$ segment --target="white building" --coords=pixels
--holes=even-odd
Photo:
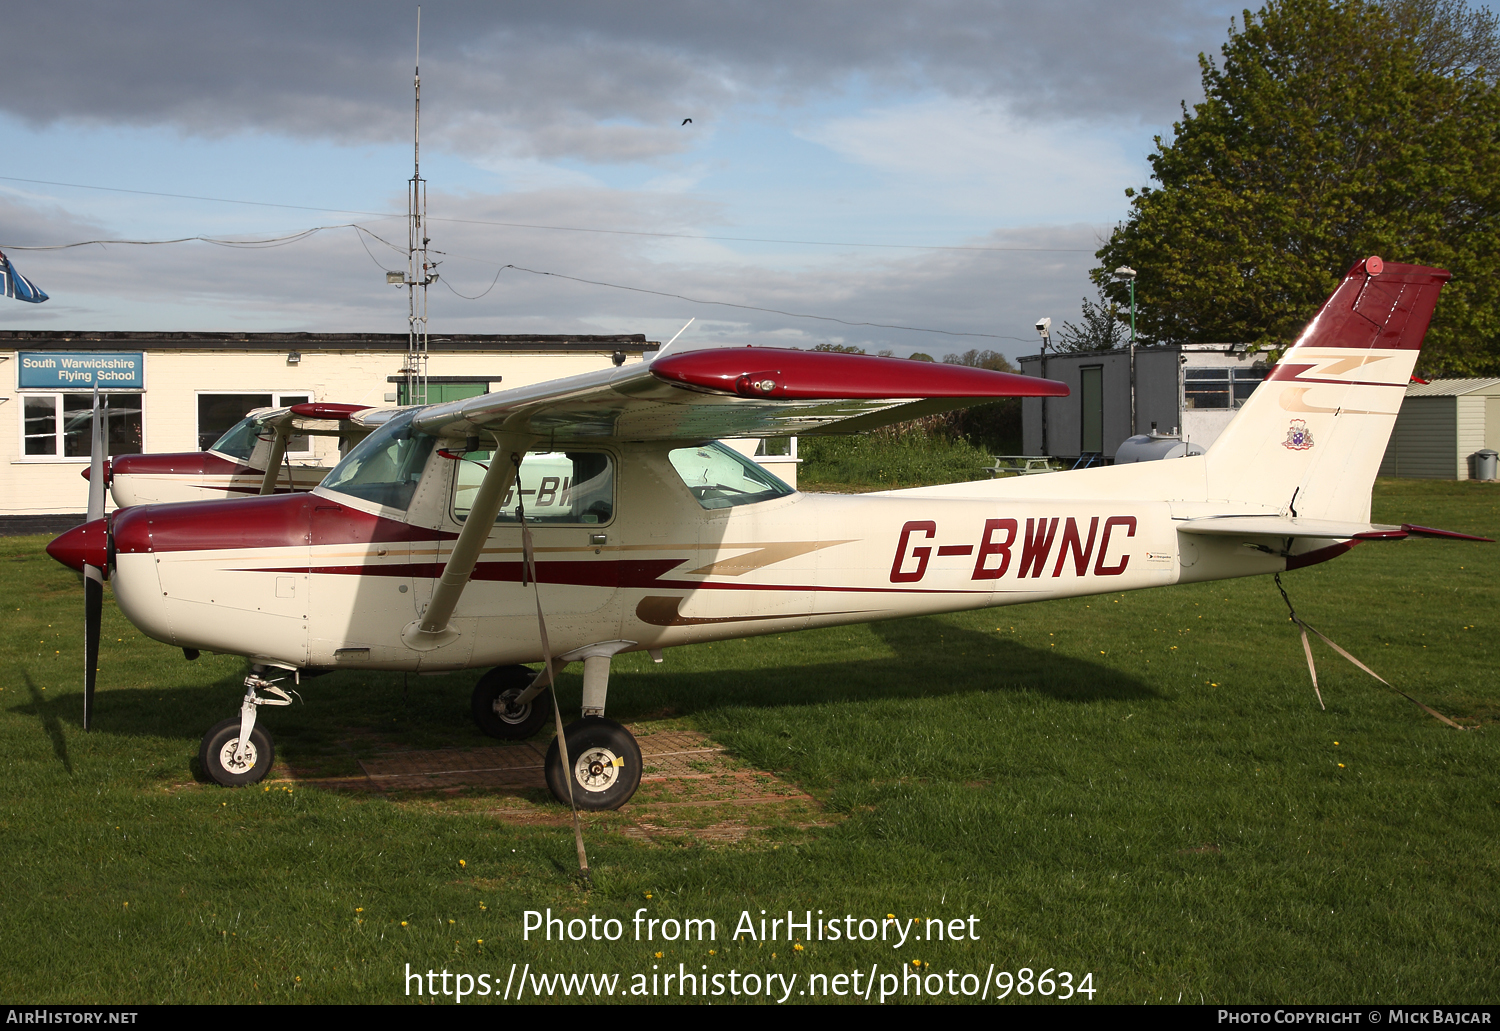
[[[311,400],[378,406],[405,402],[403,366],[408,344],[405,334],[60,332],[0,330],[0,418],[12,412],[12,430],[0,434],[0,517],[84,512],[88,487],[80,474],[89,462],[89,417],[94,375],[108,398],[111,453],[202,451],[251,409]],[[637,334],[612,336],[433,335],[429,338],[428,401],[445,401],[606,368],[616,361],[637,361],[660,346]],[[294,442],[293,462],[332,465],[338,447],[335,438],[311,437]]]
[[[1500,450],[1500,379],[1443,379],[1424,384],[1412,383],[1407,390],[1378,474],[1385,476],[1465,480],[1475,477],[1474,454],[1483,449]]]
[[[1136,419],[1133,427],[1130,418],[1130,366],[1128,349],[1086,352],[1051,352],[1019,358],[1020,372],[1067,383],[1071,394],[1066,398],[1025,398],[1022,404],[1023,451],[1028,455],[1050,455],[1072,462],[1082,455],[1099,455],[1112,462],[1120,443],[1130,436],[1153,432],[1180,436],[1190,443],[1207,449],[1270,369],[1264,358],[1238,344],[1193,344],[1136,348]]]

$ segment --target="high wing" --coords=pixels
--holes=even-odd
[[[482,430],[519,432],[543,439],[594,440],[690,440],[854,432],[1008,397],[1066,397],[1069,388],[1055,381],[956,365],[849,354],[747,347],[694,351],[662,357],[653,362],[606,370],[428,407],[414,419],[414,429],[440,437],[462,438]]]
[[[368,432],[399,411],[394,408],[380,409],[369,406],[328,402],[305,402],[282,408],[253,409],[248,415],[267,428],[298,435],[343,435],[352,432]]]

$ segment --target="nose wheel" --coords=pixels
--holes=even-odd
[[[274,744],[269,734],[259,726],[252,728],[249,741],[240,755],[236,757],[241,729],[241,718],[237,716],[213,726],[202,738],[199,756],[202,767],[209,778],[221,785],[235,787],[252,784],[262,779],[270,769],[274,758]]]
[[[616,810],[632,797],[639,785],[642,771],[641,751],[632,734],[619,723],[603,717],[587,716],[563,728],[571,770],[565,770],[558,743],[555,738],[547,752],[545,769],[548,786],[555,798],[565,805],[569,803],[569,774],[572,780],[572,799],[580,810]]]
[[[517,665],[494,668],[476,682],[471,699],[471,712],[480,730],[488,736],[505,740],[523,740],[534,735],[550,717],[550,704],[540,695],[518,704],[516,700],[529,688],[536,675],[535,670]]]

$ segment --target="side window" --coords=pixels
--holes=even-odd
[[[519,474],[503,501],[497,522],[518,522],[517,507],[524,507],[528,522],[567,524],[599,524],[608,522],[613,516],[613,460],[609,454],[594,452],[552,452],[548,453],[530,453],[523,459]],[[470,452],[459,461],[455,483],[452,511],[456,521],[465,521],[492,457],[490,452]]]
[[[706,509],[719,509],[765,501],[795,493],[792,488],[754,462],[716,441],[694,447],[676,449],[668,453],[670,463],[702,507]]]
[[[92,446],[92,394],[23,394],[23,456],[30,458],[89,458]],[[139,454],[142,450],[142,394],[102,394],[100,400],[107,418],[106,453],[110,455]]]

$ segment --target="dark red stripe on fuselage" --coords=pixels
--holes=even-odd
[[[537,562],[538,581],[545,584],[630,588],[646,588],[692,590],[709,589],[786,592],[790,591],[919,594],[991,594],[989,590],[928,589],[805,584],[763,584],[721,581],[690,581],[662,579],[666,574],[690,561],[685,558],[648,560],[568,560]],[[417,579],[438,579],[443,571],[444,563],[391,563],[364,565],[328,565],[245,569],[240,571],[394,577]],[[520,583],[523,563],[518,561],[478,562],[473,572],[471,580]]]

